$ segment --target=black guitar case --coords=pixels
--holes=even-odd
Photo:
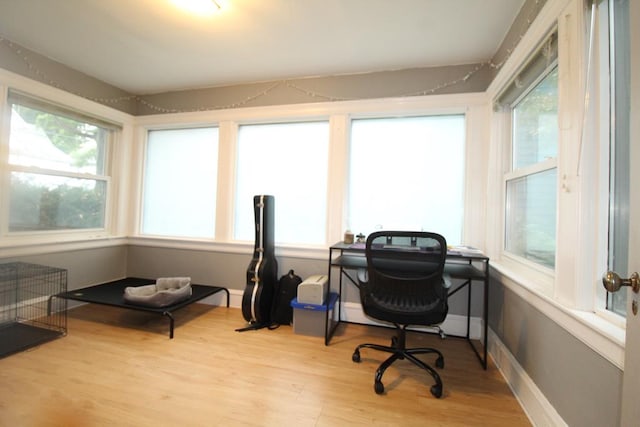
[[[266,195],[256,195],[254,199],[255,229],[255,242],[253,258],[250,263],[246,275],[247,282],[242,301],[242,313],[245,320],[250,323],[250,326],[237,330],[242,331],[267,327],[272,323],[270,319],[277,279],[277,262],[275,257],[274,236],[274,197]]]

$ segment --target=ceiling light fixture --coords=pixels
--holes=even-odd
[[[215,0],[172,0],[173,3],[180,8],[191,13],[204,16],[211,15],[220,11],[222,8],[219,1]]]

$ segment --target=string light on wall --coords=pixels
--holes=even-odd
[[[428,95],[433,94],[444,89],[448,87],[453,86],[467,82],[469,79],[481,69],[489,63],[487,62],[476,65],[471,71],[470,71],[460,78],[452,80],[447,82],[441,83],[427,90],[423,90],[415,92],[404,94],[400,96],[409,96]]]
[[[87,99],[107,105],[130,101],[139,98],[135,95],[126,95],[118,97],[94,97],[69,89],[57,81],[51,78],[42,70],[31,62],[28,56],[21,48],[10,41],[0,36],[0,43],[5,45],[17,56],[24,62],[28,70],[35,76],[37,80],[48,85]]]
[[[287,87],[288,87],[304,94],[309,97],[313,98],[320,99],[327,101],[343,101],[357,99],[355,98],[339,97],[322,94],[321,93],[302,88],[302,87],[290,81],[284,81]]]
[[[243,107],[252,101],[267,95],[270,92],[287,82],[283,81],[279,81],[272,84],[265,89],[260,91],[253,95],[249,96],[238,102],[222,105],[202,106],[197,108],[185,109],[172,109],[158,106],[150,102],[139,96],[136,96],[136,101],[143,105],[149,109],[158,113],[184,113],[200,111],[205,111],[238,108]]]

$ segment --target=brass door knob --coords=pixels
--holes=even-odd
[[[609,271],[604,274],[602,279],[603,285],[608,292],[616,292],[623,286],[631,286],[634,293],[638,293],[640,290],[640,277],[637,272],[631,274],[630,278],[626,279],[621,278],[617,273],[612,271]]]

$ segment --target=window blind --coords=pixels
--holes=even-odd
[[[538,47],[498,96],[494,106],[496,111],[505,108],[509,108],[516,104],[524,94],[528,92],[537,82],[547,74],[545,70],[557,65],[558,49],[558,40],[557,29],[554,29]]]
[[[11,104],[18,104],[30,108],[51,113],[71,119],[96,126],[108,130],[116,131],[123,128],[118,124],[78,112],[32,96],[10,89],[8,95],[8,102]]]

